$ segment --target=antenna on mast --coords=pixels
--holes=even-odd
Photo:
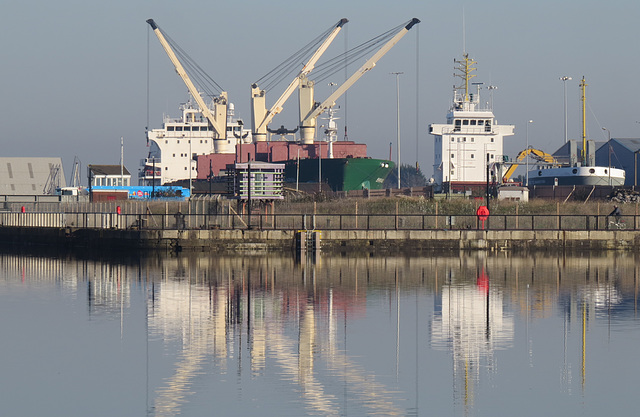
[[[466,30],[465,15],[465,11],[463,6],[462,17],[462,31],[463,55],[466,54]]]

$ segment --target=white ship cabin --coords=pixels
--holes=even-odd
[[[99,186],[108,187],[124,187],[132,185],[131,182],[131,175],[125,166],[118,165],[88,165],[88,174],[90,181],[90,185],[93,187]]]
[[[514,125],[498,125],[489,102],[482,104],[480,94],[482,84],[476,83],[476,94],[469,93],[469,80],[473,77],[471,65],[475,63],[465,55],[465,59],[461,61],[455,61],[461,65],[457,68],[463,75],[456,74],[465,81],[463,86],[454,88],[454,95],[453,104],[448,114],[446,124],[430,124],[429,133],[435,136],[434,147],[434,183],[442,189],[464,189],[465,185],[487,184],[487,163],[490,168],[492,177],[500,175],[503,168],[502,162],[504,161],[503,140],[505,136],[510,136],[514,134]]]
[[[148,132],[149,153],[147,158],[141,160],[141,171],[139,175],[139,185],[159,185],[197,177],[196,159],[197,155],[206,155],[214,153],[235,153],[236,143],[251,143],[250,129],[244,129],[242,121],[234,118],[234,106],[230,103],[227,110],[227,132],[225,141],[213,140],[214,132],[207,120],[197,108],[189,101],[181,106],[182,117],[175,119],[165,116],[163,120],[163,127],[159,129],[154,129]]]

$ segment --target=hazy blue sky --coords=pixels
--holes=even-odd
[[[404,72],[400,79],[402,160],[413,164],[417,157],[426,176],[432,175],[433,137],[427,134],[428,123],[443,123],[452,97],[453,61],[463,53],[463,9],[467,51],[478,63],[476,81],[497,86],[493,102],[498,122],[516,125],[516,135],[506,140],[505,153],[513,156],[525,146],[526,120],[535,120],[529,127],[530,144],[551,152],[563,143],[563,86],[559,76],[574,77],[567,84],[569,138],[581,137],[579,78],[586,76],[588,137],[599,141],[607,138],[602,126],[609,128],[613,137],[640,137],[638,106],[640,87],[637,74],[640,67],[638,25],[640,2],[628,0],[505,1],[398,1],[360,0],[311,2],[286,0],[258,1],[114,1],[107,2],[28,0],[3,4],[0,43],[4,56],[0,80],[0,111],[2,156],[61,156],[68,176],[75,155],[83,163],[119,163],[121,135],[125,142],[125,165],[136,175],[140,158],[146,157],[147,93],[147,44],[150,57],[150,89],[149,128],[161,127],[163,113],[178,117],[178,105],[188,97],[184,86],[144,20],[152,18],[228,92],[238,114],[249,124],[249,85],[342,17],[351,20],[326,56],[333,56],[345,50],[345,35],[350,48],[417,16],[422,22],[348,92],[348,139],[368,143],[370,157],[389,157],[389,142],[396,143],[396,93],[394,72]],[[298,107],[294,96],[273,125],[294,126]],[[284,86],[267,97],[268,106],[274,102]],[[319,86],[317,99],[326,97]],[[419,95],[416,99],[416,81],[419,77]],[[333,81],[343,82],[344,73]],[[416,102],[420,111],[416,123]],[[361,62],[350,67],[354,72]]]

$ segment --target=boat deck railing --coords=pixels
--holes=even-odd
[[[503,230],[566,231],[625,230],[635,231],[640,229],[640,215],[626,215],[617,220],[604,215],[501,214],[488,216],[484,221],[476,215],[419,214],[267,214],[263,213],[243,214],[192,214],[182,213],[156,214],[119,214],[111,212],[63,212],[59,213],[31,212],[0,212],[0,227],[20,227],[90,229],[163,230],[208,230],[212,229],[239,230],[253,229],[258,230],[374,230],[388,231],[393,230]]]

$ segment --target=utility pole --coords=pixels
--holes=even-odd
[[[400,113],[399,106],[400,108],[399,83],[399,76],[404,72],[392,72],[391,74],[396,76],[397,113],[397,188],[400,189],[401,187],[401,179],[400,174],[401,162],[400,149],[401,151],[400,142]]]

